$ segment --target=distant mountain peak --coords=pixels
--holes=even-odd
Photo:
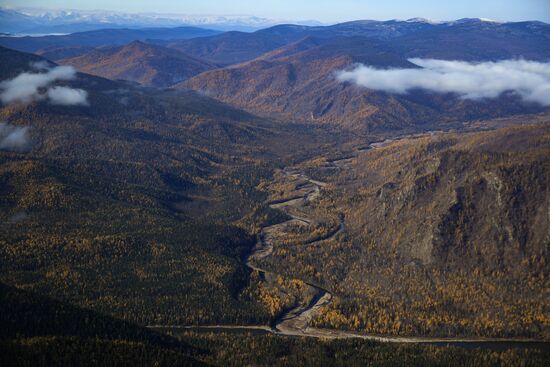
[[[82,72],[114,80],[123,79],[150,86],[166,87],[180,82],[214,67],[210,64],[187,55],[176,50],[135,40],[123,46],[99,48],[93,50],[80,56],[58,60],[59,64],[71,65]]]
[[[405,21],[409,23],[421,23],[436,24],[440,24],[445,23],[442,21],[425,18],[419,17],[414,17],[416,18],[412,18],[405,20]]]
[[[101,10],[88,11],[78,10],[50,10],[19,7],[7,8],[0,5],[0,32],[31,34],[64,33],[71,33],[106,28],[129,28],[189,26],[202,27],[225,31],[231,30],[252,31],[284,23],[289,23],[289,20],[267,18],[248,15],[200,15],[178,14],[138,13],[125,13]],[[293,21],[293,23],[309,25],[323,25],[315,20]]]
[[[452,21],[443,21],[420,17],[416,17],[405,20],[405,22],[410,23],[423,23],[436,25],[445,24],[451,25],[469,23],[493,23],[497,24],[502,22],[487,18],[463,18]],[[395,20],[398,21],[400,20]]]
[[[123,47],[126,48],[151,48],[155,46],[151,44],[149,44],[140,40],[136,40],[132,41]]]
[[[474,23],[493,23],[497,24],[502,23],[488,18],[462,18],[457,20],[448,22],[447,23],[451,24],[455,24]]]

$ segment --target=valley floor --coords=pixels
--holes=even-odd
[[[334,296],[330,291],[318,285],[304,281],[303,294],[298,297],[301,301],[289,307],[276,318],[272,325],[210,325],[192,326],[158,325],[148,327],[161,331],[177,332],[182,330],[225,333],[231,330],[238,332],[252,332],[267,333],[283,336],[297,336],[319,338],[324,340],[341,339],[360,339],[379,342],[394,343],[410,343],[455,346],[470,348],[506,350],[516,348],[525,348],[546,349],[550,348],[550,342],[541,339],[520,337],[450,337],[404,336],[366,333],[357,331],[312,327],[312,319],[319,314],[321,308],[332,303]],[[323,195],[323,189],[327,183],[313,179],[307,176],[306,172],[298,167],[287,167],[279,171],[279,184],[294,186],[294,190],[284,198],[271,200],[267,203],[270,208],[283,211],[290,219],[279,223],[263,227],[255,247],[245,259],[246,265],[254,272],[258,273],[263,282],[274,283],[282,277],[289,276],[272,268],[268,270],[263,267],[262,261],[270,257],[280,241],[288,241],[287,237],[292,228],[300,228],[304,233],[312,232],[304,239],[298,240],[296,246],[309,246],[321,244],[336,237],[345,230],[346,222],[345,218],[340,212],[329,213],[333,218],[337,218],[324,233],[319,234],[316,226],[323,218],[316,217],[314,212],[308,209],[309,204]],[[387,139],[383,141],[372,143],[366,147],[356,148],[353,154],[349,154],[342,158],[330,160],[328,168],[341,169],[349,168],[351,161],[358,156],[374,149],[380,149],[396,140]],[[440,132],[430,132],[423,134],[417,134],[398,137],[402,140],[436,135]]]

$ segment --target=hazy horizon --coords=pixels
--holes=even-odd
[[[390,0],[381,5],[371,1],[346,0],[336,3],[324,0],[315,2],[307,1],[296,4],[287,0],[280,1],[275,4],[257,3],[246,0],[227,1],[221,0],[204,3],[185,4],[168,0],[160,0],[154,3],[140,0],[129,2],[119,2],[115,4],[104,0],[91,1],[87,0],[78,2],[62,0],[28,1],[24,3],[0,0],[1,7],[19,10],[70,11],[89,12],[110,12],[140,15],[179,16],[206,16],[231,17],[242,16],[263,18],[274,21],[316,22],[328,24],[364,19],[381,20],[421,18],[437,21],[449,21],[464,18],[480,18],[503,22],[535,20],[550,23],[550,2],[542,0],[516,0],[498,1],[492,0],[481,2],[470,0],[452,4],[428,0],[417,2],[413,6],[405,0]]]

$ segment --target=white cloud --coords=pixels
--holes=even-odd
[[[23,127],[13,126],[6,123],[0,123],[0,150],[18,151],[25,150],[28,146],[29,142],[28,127]]]
[[[47,61],[46,60],[42,60],[42,61],[31,62],[30,64],[31,68],[32,68],[39,71],[49,70],[51,68],[51,64]]]
[[[66,87],[53,87],[48,90],[47,95],[52,104],[61,105],[88,105],[87,98],[88,94],[85,90],[79,89],[74,89]]]
[[[82,102],[82,96],[85,100],[88,94],[84,91],[79,89],[73,89],[66,87],[58,87],[48,88],[51,84],[57,81],[65,81],[74,79],[76,76],[76,72],[74,68],[70,66],[58,66],[50,69],[44,64],[35,63],[31,66],[35,69],[47,70],[46,72],[40,73],[35,73],[25,72],[12,79],[0,82],[0,99],[4,104],[17,103],[27,103],[38,100],[49,98],[52,103],[68,105],[73,104],[87,104],[87,101]],[[69,103],[72,99],[76,103]]]
[[[427,59],[410,59],[409,61],[421,67],[417,69],[413,68],[405,69],[378,69],[363,65],[359,65],[349,71],[341,71],[337,73],[337,79],[342,82],[353,82],[366,88],[400,94],[406,93],[413,89],[424,89],[442,93],[457,93],[461,98],[476,100],[486,98],[495,98],[508,90],[522,97],[525,101],[536,102],[544,106],[550,106],[550,63],[546,63],[522,60],[508,60],[493,62],[472,63],[460,61],[451,61]]]

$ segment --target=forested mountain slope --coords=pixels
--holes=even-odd
[[[269,316],[248,287],[248,272],[239,259],[254,243],[251,220],[236,228],[235,223],[260,207],[266,195],[254,189],[260,179],[271,174],[272,165],[264,159],[283,159],[296,145],[309,155],[315,138],[295,136],[300,127],[285,128],[192,92],[154,92],[83,74],[76,74],[71,80],[56,80],[48,90],[60,87],[87,92],[87,102],[71,105],[54,104],[50,97],[43,96],[27,103],[5,103],[0,110],[0,118],[12,141],[17,136],[22,145],[5,145],[0,152],[0,197],[2,236],[0,240],[1,267],[0,279],[7,284],[28,289],[141,324],[173,323],[266,322]],[[2,48],[2,80],[13,78],[24,70],[32,74],[49,73],[33,69],[29,64],[40,59]],[[66,70],[50,65],[50,70]]]
[[[432,128],[445,123],[545,110],[543,106],[531,103],[525,103],[517,96],[504,94],[498,98],[477,100],[463,99],[456,95],[448,93],[443,94],[417,89],[406,94],[395,94],[366,88],[338,80],[337,72],[352,68],[358,63],[381,69],[394,68],[419,68],[385,43],[362,37],[350,37],[325,39],[310,37],[260,56],[255,60],[221,69],[208,71],[179,84],[178,88],[189,88],[258,114],[286,119],[333,125],[361,132],[380,132],[410,128]]]
[[[310,246],[292,245],[296,241],[283,242],[274,248],[272,257],[264,265],[319,284],[338,297],[317,318],[314,325],[351,329],[380,334],[456,336],[460,335],[549,337],[549,318],[545,308],[549,278],[550,204],[549,125],[547,114],[538,125],[504,128],[489,132],[445,133],[404,139],[379,145],[343,162],[318,159],[300,167],[308,175],[329,183],[303,216],[321,218],[328,223],[345,217],[345,232],[333,239]],[[273,193],[283,192],[285,185],[283,181],[273,188]]]
[[[58,60],[59,64],[74,66],[79,71],[111,79],[123,79],[137,82],[143,85],[161,87],[167,87],[182,81],[207,70],[214,68],[216,66],[201,61],[174,50],[154,45],[147,44],[139,41],[135,41],[124,46],[96,49],[83,55],[72,58],[65,58]]]

